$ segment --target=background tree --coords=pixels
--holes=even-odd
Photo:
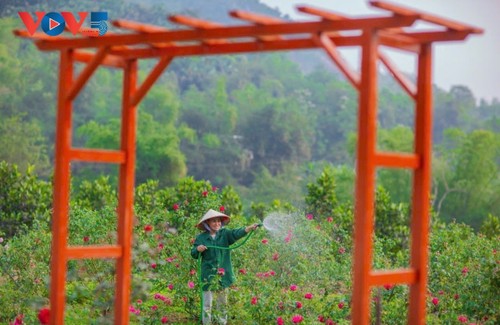
[[[32,121],[25,121],[21,115],[4,118],[0,120],[0,161],[5,161],[18,166],[21,171],[26,171],[31,166],[35,166],[40,175],[46,177],[50,176],[51,172],[47,150],[46,138],[42,134],[42,132],[36,120]]]
[[[498,214],[500,208],[499,204],[498,195],[500,189],[498,164],[500,143],[498,135],[489,131],[479,130],[466,134],[459,130],[455,130],[458,146],[452,149],[448,156],[453,159],[447,160],[452,172],[452,176],[447,186],[456,190],[448,194],[447,203],[443,205],[441,212],[446,220],[455,219],[466,222],[476,227],[480,227],[480,220],[486,217],[488,213]]]

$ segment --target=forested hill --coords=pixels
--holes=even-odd
[[[153,179],[164,185],[172,185],[185,176],[209,180],[217,186],[233,185],[247,202],[269,202],[275,199],[290,202],[298,201],[304,194],[307,182],[319,175],[325,165],[334,165],[337,193],[340,200],[352,200],[354,155],[358,99],[356,91],[335,71],[317,59],[306,71],[285,53],[182,58],[176,58],[140,105],[137,147],[137,184]],[[166,17],[170,14],[182,14],[220,22],[233,23],[227,12],[235,8],[279,17],[280,13],[254,0],[138,1],[85,0],[71,3],[64,1],[4,1],[0,3],[0,146],[0,159],[17,165],[23,172],[29,164],[34,164],[39,175],[48,179],[52,173],[58,62],[57,53],[39,52],[30,41],[14,37],[11,30],[22,27],[17,11],[107,11],[111,20],[122,18],[171,28]],[[499,175],[500,155],[500,104],[498,100],[478,102],[466,85],[456,85],[447,91],[434,86],[434,121],[433,125],[434,155],[433,204],[435,210],[447,220],[456,219],[478,226],[488,214],[500,215],[500,186]],[[73,108],[74,146],[118,149],[122,72],[102,68],[94,75],[76,100]],[[384,150],[411,152],[413,144],[414,104],[389,77],[382,75],[379,95],[378,146]],[[409,203],[411,178],[409,172],[379,170],[377,184],[386,189],[395,203]],[[74,163],[71,168],[75,184],[104,175],[113,183],[118,175],[115,167],[107,165]],[[140,78],[144,76],[154,64],[153,60],[140,63]]]

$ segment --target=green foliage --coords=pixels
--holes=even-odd
[[[483,130],[476,130],[467,134],[459,130],[451,130],[447,133],[449,149],[442,148],[442,157],[444,164],[437,175],[439,184],[439,197],[437,209],[446,221],[456,218],[478,228],[482,219],[489,213],[496,215],[500,211],[500,207],[497,198],[500,189],[498,179],[499,172],[498,163],[500,155],[500,137],[492,132]]]
[[[186,172],[185,159],[179,147],[180,140],[177,134],[177,130],[172,123],[168,125],[161,124],[153,119],[153,116],[147,113],[140,113],[138,125],[136,150],[137,158],[137,181],[141,183],[151,179],[158,179],[162,185],[167,185],[175,183],[178,179],[184,176]],[[78,135],[85,139],[85,146],[90,148],[111,149],[119,149],[120,125],[119,119],[112,119],[104,124],[100,124],[94,121],[89,122],[78,129]],[[111,167],[104,166],[101,172],[106,173]]]
[[[307,184],[308,194],[305,199],[307,211],[315,215],[322,217],[331,216],[334,209],[337,203],[337,200],[335,192],[335,181],[333,175],[333,170],[330,166],[326,166],[320,176],[316,181],[316,183],[311,183]]]
[[[265,213],[264,218],[275,217],[280,229],[271,230],[258,229],[243,247],[233,251],[233,264],[237,278],[236,287],[229,290],[229,314],[233,323],[250,324],[274,323],[279,316],[289,323],[295,315],[301,315],[306,323],[315,323],[320,316],[340,324],[349,323],[351,307],[352,228],[346,227],[342,220],[352,219],[352,207],[337,206],[331,219],[309,218],[302,212],[279,209]],[[199,302],[197,263],[190,255],[191,243],[197,232],[193,226],[208,206],[219,208],[222,192],[212,189],[210,193],[198,192],[208,184],[187,180],[171,191],[190,197],[190,201],[168,209],[163,216],[139,212],[134,226],[133,277],[131,297],[131,324],[158,324],[164,316],[172,323],[196,323],[199,315]],[[488,325],[499,321],[497,293],[500,281],[496,259],[499,241],[474,234],[471,228],[464,225],[436,223],[431,233],[428,311],[426,323],[430,324],[455,323],[460,315],[464,315],[471,321]],[[50,235],[48,222],[36,222],[25,234],[0,242],[0,295],[0,322],[7,323],[22,313],[26,323],[35,323],[38,310],[48,304],[48,269],[50,246]],[[70,324],[89,323],[109,323],[113,318],[114,263],[110,261],[90,260],[79,260],[68,263],[68,272],[66,322]],[[70,217],[70,245],[110,244],[116,240],[116,213],[113,207],[106,207],[98,211],[76,208]],[[401,322],[401,309],[407,308],[408,291],[406,286],[387,286],[379,290],[382,322],[390,324]],[[393,255],[377,240],[374,258],[378,267],[391,268],[399,266]],[[165,223],[172,220],[174,213],[186,217],[184,226],[175,231]],[[230,227],[239,227],[255,221],[233,214]],[[149,193],[156,193],[154,182],[141,189],[143,201]],[[431,302],[432,298],[439,298],[436,306]],[[187,188],[191,188],[195,191],[187,195]],[[136,211],[147,211],[144,206]]]
[[[112,189],[111,185],[109,183],[109,177],[101,176],[101,177],[92,182],[84,180],[79,186],[74,197],[72,198],[74,203],[80,208],[85,209],[96,210],[100,210],[108,206],[116,206],[117,196],[116,191]]]
[[[393,203],[389,193],[386,189],[379,185],[376,192],[375,207],[375,232],[381,244],[382,249],[387,252],[396,259],[400,257],[408,254],[410,233],[409,228],[409,211],[408,204],[398,203]],[[404,267],[407,265],[399,265],[399,267]]]
[[[447,224],[437,223],[431,233],[430,262],[430,276],[429,290],[431,297],[438,298],[439,304],[430,307],[429,314],[432,323],[456,321],[458,315],[466,315],[469,321],[492,323],[498,322],[499,316],[498,307],[500,300],[498,293],[500,286],[500,275],[497,262],[498,240],[494,239],[489,240],[483,236],[474,234],[472,228],[463,224]]]
[[[36,166],[39,173],[44,176],[49,176],[49,160],[47,154],[47,149],[46,140],[42,134],[41,129],[36,121],[26,121],[20,116],[13,116],[0,120],[0,161],[5,161],[17,165],[20,169],[24,170],[30,166]]]
[[[196,322],[199,310],[197,266],[189,254],[191,243],[196,233],[194,226],[208,208],[221,209],[232,216],[230,227],[239,227],[259,219],[265,223],[275,217],[274,229],[259,230],[244,248],[234,251],[233,262],[238,275],[237,289],[230,292],[230,314],[236,323],[273,323],[279,316],[288,321],[300,313],[305,322],[314,322],[319,316],[342,324],[349,321],[351,286],[351,266],[353,208],[351,204],[335,201],[335,169],[326,166],[313,184],[309,183],[309,204],[327,202],[327,206],[318,206],[317,214],[305,213],[289,204],[274,199],[269,205],[254,204],[251,218],[241,217],[242,206],[239,196],[232,187],[216,188],[210,182],[184,178],[174,187],[160,188],[158,181],[149,181],[136,187],[136,217],[134,225],[133,276],[131,299],[131,324],[156,324],[165,316],[172,322]],[[432,229],[428,315],[427,323],[455,322],[460,315],[465,315],[472,321],[494,324],[500,316],[495,308],[499,303],[497,293],[500,281],[496,259],[498,237],[477,235],[468,226],[455,224],[445,225],[438,222]],[[22,313],[26,322],[35,323],[37,310],[48,304],[48,269],[50,246],[49,223],[44,219],[35,219],[23,234],[2,238],[0,245],[0,293],[0,322],[9,322]],[[103,260],[77,260],[68,262],[67,304],[66,317],[68,323],[91,322],[108,323],[112,316],[114,289],[114,262]],[[91,182],[82,182],[75,192],[69,219],[69,245],[102,245],[116,243],[116,196],[106,176]],[[406,267],[408,261],[408,209],[406,205],[393,203],[388,192],[379,187],[376,197],[376,224],[374,264],[376,268]],[[400,320],[400,310],[406,306],[408,291],[403,287],[389,287],[379,291],[382,320],[388,324]],[[2,163],[4,184],[15,184],[22,178],[16,168]],[[490,216],[488,229],[495,228],[499,219]],[[37,178],[29,173],[25,180],[33,182]],[[430,298],[438,298],[438,304],[431,303]],[[50,201],[46,198],[37,204]]]
[[[35,173],[33,166],[29,166],[24,175],[19,171],[16,165],[9,164],[0,160],[0,190],[0,236],[12,237],[14,235],[24,229],[28,229],[34,221],[38,219],[43,220],[47,219],[49,213],[51,208],[51,197],[52,193],[50,184],[39,179]]]
[[[300,169],[324,161],[336,166],[342,164],[348,171],[353,169],[355,158],[355,140],[349,137],[356,129],[358,98],[356,90],[335,70],[329,69],[331,63],[315,59],[319,53],[308,51],[302,60],[296,53],[281,53],[177,58],[142,101],[139,108],[137,147],[137,183],[142,184],[151,179],[158,179],[161,186],[170,186],[186,175],[199,179],[210,179],[214,184],[234,186],[245,191],[244,201],[259,203],[265,190],[270,201],[276,198],[282,201],[297,202],[303,197],[304,183],[310,182]],[[169,27],[164,15],[179,13],[221,22],[232,23],[227,11],[237,8],[280,17],[277,11],[258,1],[239,0],[231,1],[169,1],[168,5],[156,0],[127,2],[82,0],[77,2],[7,1],[0,5],[0,102],[0,158],[24,168],[29,164],[35,165],[37,172],[47,179],[51,173],[48,157],[53,157],[54,124],[57,90],[58,53],[39,52],[31,41],[15,37],[11,30],[23,27],[16,11],[25,10],[28,2],[31,11],[80,11],[105,10],[115,17]],[[433,135],[438,175],[433,190],[436,210],[448,221],[457,217],[477,228],[488,213],[498,214],[498,175],[489,166],[493,161],[498,167],[498,158],[490,159],[496,147],[485,137],[468,135],[483,129],[497,136],[499,129],[499,100],[475,102],[474,94],[465,86],[453,86],[448,92],[435,87]],[[74,146],[117,149],[119,144],[122,86],[123,76],[119,70],[98,69],[73,103]],[[413,146],[410,128],[414,125],[414,104],[389,75],[381,74],[379,79],[378,144],[381,150],[411,151]],[[409,202],[411,180],[409,171],[391,171],[384,169],[378,171],[379,184],[385,187],[396,202]],[[87,166],[78,163],[71,166],[78,185],[83,178],[96,179],[103,175],[109,176],[111,184],[116,184],[116,167],[107,165]],[[142,82],[155,63],[149,60],[140,60],[137,82]],[[451,127],[461,130],[468,138],[454,144],[450,143],[446,135]],[[352,200],[352,189],[337,182],[337,197],[339,201]],[[471,158],[482,155],[479,151],[486,153],[484,166]],[[257,183],[272,185],[267,190],[253,189]],[[284,186],[286,175],[292,169],[293,181]],[[456,160],[451,159],[443,150],[453,150]],[[81,71],[82,66],[78,62],[75,71]],[[492,180],[485,185],[486,175]]]
[[[484,220],[481,226],[480,232],[490,239],[498,238],[500,235],[500,218],[497,217],[491,214],[488,214],[487,218]]]

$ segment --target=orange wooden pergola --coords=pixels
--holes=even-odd
[[[432,44],[436,42],[464,40],[468,35],[482,33],[481,29],[383,1],[370,1],[370,5],[385,12],[382,16],[352,17],[302,5],[296,9],[317,19],[309,21],[289,21],[242,11],[231,11],[231,16],[248,23],[228,26],[213,22],[179,15],[169,17],[170,21],[190,28],[170,30],[162,27],[124,20],[113,21],[114,26],[121,29],[121,33],[108,33],[99,37],[48,36],[42,33],[31,35],[22,30],[13,31],[18,36],[32,38],[40,51],[60,51],[52,230],[50,300],[51,315],[50,324],[64,324],[66,271],[68,261],[75,259],[116,259],[116,279],[114,317],[114,324],[128,324],[131,277],[131,259],[135,166],[136,119],[137,107],[148,91],[173,59],[177,57],[322,48],[359,92],[358,134],[356,176],[352,316],[352,324],[369,324],[370,314],[371,288],[389,283],[410,285],[408,324],[425,324],[426,310],[431,164],[432,84]],[[70,176],[71,161],[78,161],[119,164],[118,236],[116,244],[105,246],[68,246],[68,231]],[[407,168],[413,171],[411,230],[411,255],[409,268],[394,270],[373,270],[374,197],[376,168]],[[99,150],[72,147],[72,103],[95,71],[100,66],[124,70],[121,124],[121,145],[119,150]],[[415,103],[415,135],[414,152],[409,154],[381,152],[376,149],[377,115],[377,62],[381,61]],[[416,84],[404,76],[382,51],[381,46],[417,55],[417,77]],[[350,68],[338,51],[338,47],[359,47],[361,51],[361,64],[359,72]],[[157,63],[142,82],[138,82],[137,72],[139,59],[158,59]],[[415,28],[416,22],[424,22],[433,28],[424,30]],[[83,69],[76,75],[74,67],[76,63],[84,64]]]

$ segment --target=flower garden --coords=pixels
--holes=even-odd
[[[259,227],[245,245],[232,252],[234,270],[237,275],[236,285],[229,292],[229,324],[350,324],[351,299],[352,233],[353,210],[351,204],[335,204],[326,215],[323,210],[305,211],[277,201],[269,205],[252,206],[252,216],[243,216],[240,198],[230,186],[219,190],[206,181],[196,181],[187,177],[174,188],[160,189],[155,181],[140,185],[136,189],[136,216],[134,230],[133,283],[130,308],[131,324],[198,324],[200,307],[197,261],[190,256],[191,245],[198,231],[194,226],[208,208],[219,209],[232,216],[230,227],[239,227],[255,222],[266,222],[266,217],[272,216],[274,228]],[[500,322],[498,238],[490,238],[463,224],[444,224],[434,217],[431,231],[430,264],[426,324],[496,324]],[[49,308],[50,212],[45,211],[20,233],[0,243],[0,324],[45,324],[48,320]],[[67,302],[65,315],[67,324],[111,324],[113,319],[114,275],[114,260],[78,260],[68,262]],[[115,242],[115,218],[116,196],[109,185],[103,180],[87,184],[72,201],[70,221],[70,245],[110,244]],[[377,220],[384,229],[377,229],[373,264],[376,269],[406,267],[408,262],[408,230],[404,220],[408,213],[407,207],[392,203],[383,192],[377,192]],[[373,290],[372,321],[378,324],[405,324],[408,299],[408,286],[388,284]],[[315,199],[310,195],[306,201],[310,203]]]

